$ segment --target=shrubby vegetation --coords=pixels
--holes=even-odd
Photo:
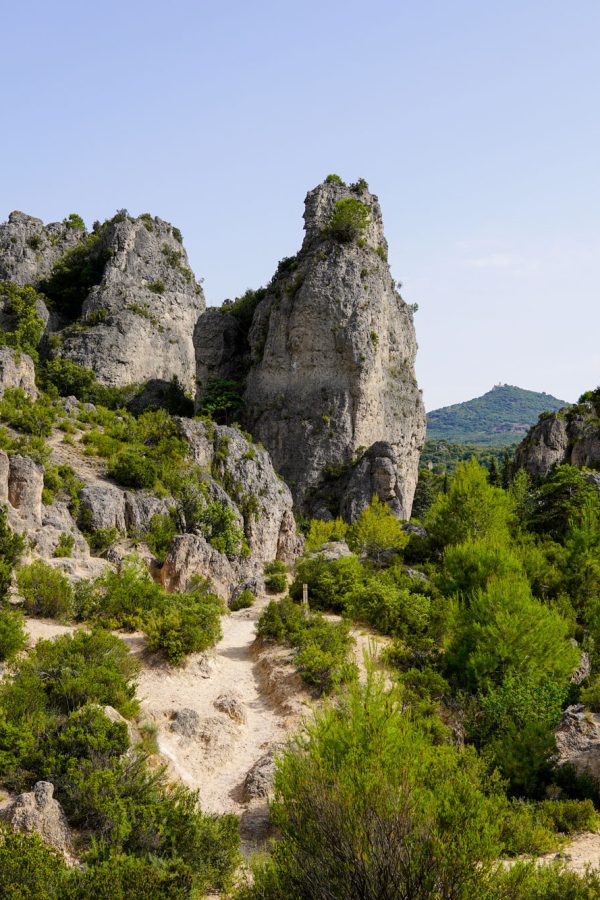
[[[169,786],[164,769],[148,768],[146,754],[138,748],[130,751],[127,724],[107,718],[101,707],[111,705],[128,718],[139,708],[135,693],[136,663],[123,642],[101,629],[39,642],[33,651],[14,666],[14,678],[0,684],[0,762],[4,782],[16,790],[29,789],[40,778],[51,780],[71,826],[77,830],[78,851],[87,867],[68,871],[60,858],[33,836],[22,836],[5,829],[0,835],[0,884],[4,896],[76,897],[115,896],[117,886],[127,897],[183,897],[227,887],[238,858],[237,820],[232,816],[206,816],[198,810],[196,794],[181,786]],[[8,893],[16,884],[22,893]]]
[[[370,222],[370,210],[368,205],[353,197],[339,200],[335,205],[326,229],[326,235],[342,243],[347,243],[361,238]]]

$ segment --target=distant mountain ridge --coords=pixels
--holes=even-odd
[[[507,384],[499,384],[483,395],[468,401],[431,411],[427,416],[427,440],[446,440],[453,443],[504,446],[520,441],[542,412],[554,412],[569,404],[549,394],[531,391]]]

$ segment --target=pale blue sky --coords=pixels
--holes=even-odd
[[[77,210],[90,223],[121,208],[161,215],[181,228],[195,274],[202,278],[210,306],[268,281],[279,259],[296,251],[302,238],[303,195],[331,171],[350,181],[363,176],[381,199],[393,271],[408,302],[417,302],[418,374],[428,408],[471,398],[501,380],[571,400],[600,382],[600,123],[600,2],[591,0],[418,0],[233,2],[108,0],[99,3],[0,0],[2,131],[0,147],[0,220],[16,207],[51,221]]]

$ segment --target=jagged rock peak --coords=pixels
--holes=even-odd
[[[333,175],[307,195],[305,217],[306,236],[299,254],[281,262],[266,292],[257,292],[252,315],[248,317],[248,303],[230,305],[221,315],[200,318],[195,339],[201,400],[211,379],[231,377],[237,370],[246,378],[241,414],[246,427],[268,448],[275,466],[291,488],[296,503],[307,513],[324,517],[341,513],[353,519],[376,492],[381,494],[398,516],[409,517],[416,483],[418,460],[425,433],[425,414],[414,371],[416,344],[412,311],[397,292],[387,264],[387,251],[379,202],[362,180],[349,188]],[[362,466],[357,465],[364,452],[376,444],[385,445],[385,452],[369,454]]]

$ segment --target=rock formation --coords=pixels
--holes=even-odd
[[[36,400],[38,393],[35,380],[35,370],[33,360],[26,353],[20,353],[5,346],[0,346],[0,398],[8,388],[17,388],[23,390],[31,400]]]
[[[579,775],[587,774],[597,781],[600,780],[600,715],[594,713],[587,709],[581,704],[577,704],[568,707],[563,713],[555,735],[557,750],[557,764],[562,765],[568,764],[573,766]]]
[[[412,312],[397,291],[387,264],[387,249],[378,199],[361,183],[350,188],[331,181],[318,186],[306,196],[305,239],[297,257],[282,261],[264,296],[257,304],[247,333],[241,335],[230,310],[200,318],[195,334],[200,403],[211,379],[233,377],[241,357],[247,349],[247,371],[242,413],[245,426],[267,447],[277,470],[290,486],[296,503],[305,511],[324,518],[340,513],[351,519],[369,502],[374,492],[387,501],[397,515],[409,518],[417,475],[418,457],[425,435],[425,414],[414,371],[416,344]],[[359,221],[355,228],[352,218],[358,210]],[[350,227],[345,229],[344,214],[350,218]]]
[[[578,403],[554,413],[543,415],[537,424],[532,427],[515,452],[515,468],[522,468],[533,478],[544,477],[554,465],[567,463],[579,467],[596,468],[600,467],[600,428],[597,423],[600,413],[600,390],[585,393]]]
[[[203,294],[190,269],[179,231],[164,221],[145,214],[135,219],[122,212],[88,234],[78,219],[44,226],[41,221],[20,213],[12,213],[7,223],[0,225],[0,279],[34,286],[46,299],[46,307],[39,312],[52,335],[52,352],[66,357],[93,370],[101,383],[115,387],[152,381],[164,385],[176,378],[191,395],[195,384],[194,326],[205,307]]]
[[[33,791],[24,793],[18,796],[6,807],[0,813],[1,817],[15,828],[25,832],[37,832],[44,842],[68,856],[71,839],[70,832],[65,815],[59,803],[53,799],[54,786],[51,782],[39,781],[35,784]]]

